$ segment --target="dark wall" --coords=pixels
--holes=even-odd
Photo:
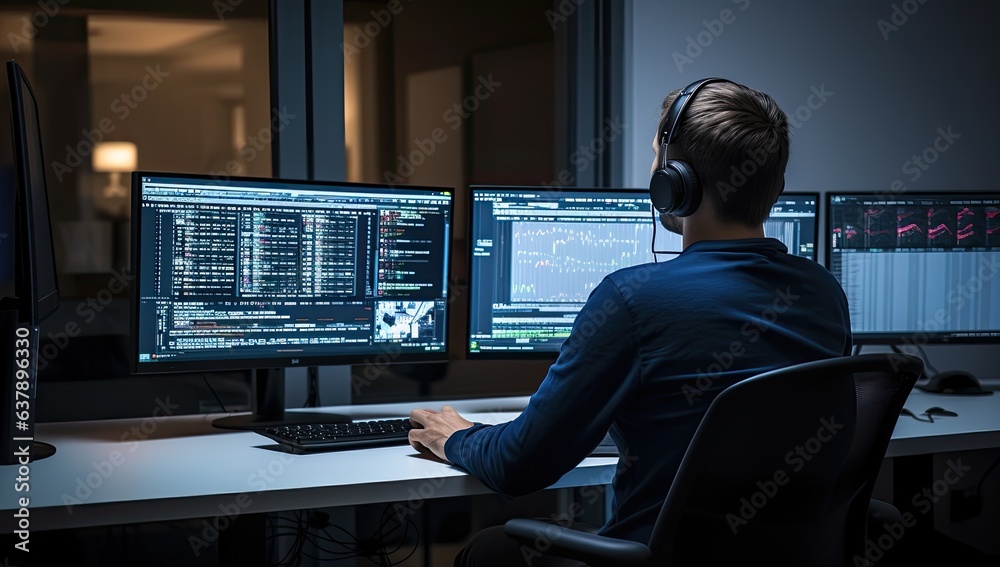
[[[799,111],[787,179],[789,190],[889,189],[891,181],[901,178],[913,189],[988,189],[994,171],[988,153],[995,145],[995,130],[1000,120],[1000,107],[995,102],[1000,46],[994,27],[1000,12],[1000,4],[960,0],[953,2],[851,1],[834,3],[781,1],[717,0],[697,3],[634,2],[630,82],[632,109],[632,183],[642,185],[647,178],[651,154],[650,145],[660,103],[668,91],[705,76],[725,76],[770,93],[790,116],[808,102],[814,87],[833,94],[811,100],[818,108]],[[916,180],[901,170],[905,161],[934,142],[939,126],[961,134],[953,148]],[[673,54],[688,56],[689,38],[706,40],[711,34],[703,21],[718,20],[723,9],[731,10],[732,18],[697,56],[677,64]],[[897,30],[880,31],[878,20],[892,22],[893,6],[919,6]]]
[[[996,102],[1000,61],[1000,40],[994,27],[1000,16],[1000,4],[961,0],[946,2],[931,0],[854,0],[832,3],[794,1],[713,0],[695,3],[638,1],[631,3],[631,41],[626,88],[630,103],[626,186],[647,186],[652,152],[650,147],[662,99],[669,91],[706,76],[724,76],[770,93],[795,121],[786,184],[789,190],[845,191],[889,191],[892,183],[900,179],[908,190],[980,190],[997,188],[994,162],[1000,107]],[[928,349],[938,368],[966,368],[987,377],[1000,377],[994,363],[998,346],[944,346]],[[924,170],[907,161],[921,153],[949,128],[957,135],[949,148]]]

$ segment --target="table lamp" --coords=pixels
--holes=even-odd
[[[137,167],[137,145],[131,142],[102,142],[95,145],[92,163],[94,172],[109,172],[110,182],[103,190],[103,198],[119,198],[128,197],[128,188],[121,184],[121,173],[134,171]]]

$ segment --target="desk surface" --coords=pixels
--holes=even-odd
[[[933,394],[914,389],[903,406],[919,416],[930,407],[938,407],[956,412],[958,417],[936,416],[933,423],[924,422],[905,415],[900,415],[885,457],[898,457],[924,454],[963,451],[1000,447],[1000,393],[986,396],[965,396]]]
[[[281,452],[273,442],[255,433],[215,430],[209,422],[220,415],[171,417],[37,425],[36,438],[56,445],[56,455],[31,464],[29,492],[15,492],[17,466],[1,467],[0,508],[12,511],[19,497],[30,497],[31,529],[41,530],[218,516],[238,510],[241,514],[390,502],[408,502],[416,509],[427,499],[490,493],[484,485],[455,467],[419,456],[409,445],[362,450],[297,455]],[[890,457],[1000,447],[1000,395],[981,397],[940,396],[914,390],[905,406],[918,415],[933,405],[957,412],[959,417],[941,417],[929,424],[901,415],[886,455]],[[512,419],[527,402],[527,397],[447,402],[476,422],[497,423]],[[612,479],[617,458],[587,458],[552,488],[606,484]],[[414,404],[381,404],[328,408],[332,412],[370,418],[403,417]],[[426,402],[421,406],[437,408],[444,402]]]
[[[210,423],[217,415],[45,424],[36,426],[36,439],[56,445],[57,454],[31,464],[29,492],[14,492],[17,466],[2,467],[2,509],[11,511],[19,497],[30,497],[31,529],[42,530],[217,516],[239,510],[240,514],[389,502],[408,502],[417,509],[425,499],[490,493],[484,485],[453,466],[423,457],[408,445],[300,455],[285,453],[272,441],[255,433],[214,429]],[[473,420],[496,424],[514,418],[526,403],[527,397],[449,402]],[[590,458],[564,476],[554,487],[608,484],[614,473],[616,458]],[[405,417],[413,404],[378,405],[328,408],[331,412],[368,417]],[[441,407],[439,401],[426,406]]]

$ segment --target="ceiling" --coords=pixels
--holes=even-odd
[[[92,56],[129,56],[159,54],[173,50],[212,36],[227,33],[227,27],[222,21],[215,21],[152,19],[120,16],[92,16],[87,19],[89,40],[89,51]]]

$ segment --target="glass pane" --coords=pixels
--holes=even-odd
[[[10,1],[0,8],[0,57],[16,60],[25,69],[39,102],[53,234],[62,303],[58,312],[44,324],[40,366],[43,377],[127,375],[125,352],[128,330],[130,172],[140,170],[264,176],[271,175],[267,0],[245,0],[230,9],[230,3],[154,1],[116,3],[116,11],[107,10],[108,2],[77,0],[70,4],[52,2],[58,11],[46,14],[39,3]],[[0,142],[0,174],[8,171],[12,163],[9,135]],[[107,350],[98,360],[88,360],[86,353],[96,348]]]
[[[468,186],[472,184],[551,185],[557,178],[556,154],[564,138],[556,136],[557,113],[566,106],[556,99],[558,54],[556,36],[558,22],[547,17],[553,7],[552,0],[529,0],[491,3],[450,0],[411,2],[345,1],[344,24],[345,142],[348,181],[455,187],[455,211],[451,261],[451,296],[460,298],[466,283]],[[467,302],[463,299],[450,302],[449,329],[452,359],[463,359],[467,321]],[[409,389],[409,384],[381,378],[362,391],[366,400],[389,399]],[[433,370],[413,369],[427,384]],[[408,371],[395,364],[390,371],[403,376]]]
[[[428,3],[345,2],[344,57],[345,89],[345,138],[349,181],[400,183],[462,187],[475,183],[538,185],[553,181],[557,140],[555,134],[556,25],[545,16],[553,8],[550,0],[538,0],[495,4],[444,0]]]

